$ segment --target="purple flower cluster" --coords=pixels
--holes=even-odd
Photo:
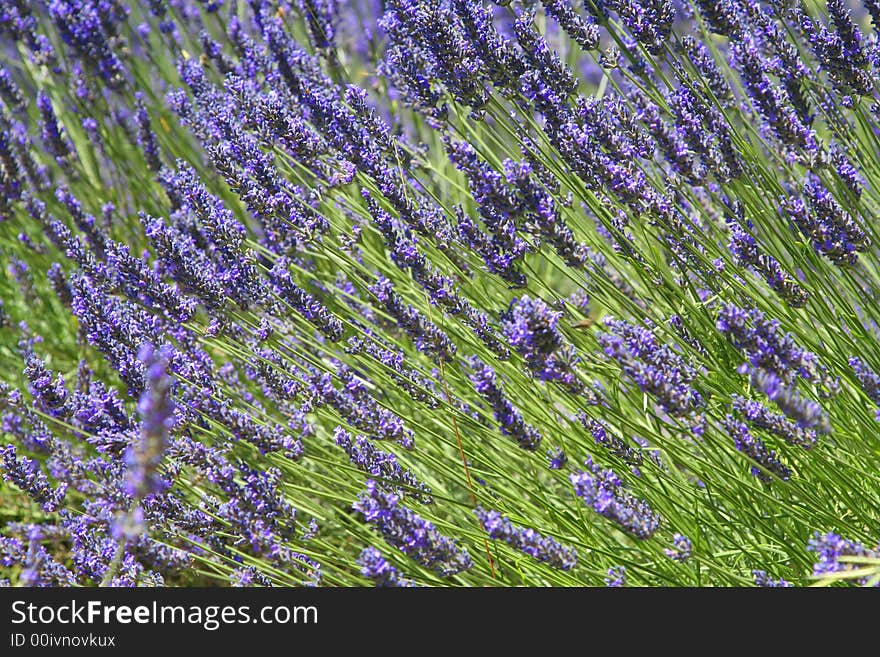
[[[606,586],[612,588],[626,587],[626,567],[622,566],[614,566],[609,568],[604,581]]]
[[[793,278],[786,273],[778,261],[770,255],[762,252],[755,238],[745,229],[732,220],[729,224],[731,237],[729,245],[730,250],[739,265],[750,268],[763,278],[772,289],[791,307],[798,308],[804,306],[809,297],[808,292],[801,287]],[[753,228],[749,223],[748,228]]]
[[[352,337],[347,341],[346,352],[356,354],[362,353],[368,355],[387,369],[388,373],[394,382],[413,399],[432,408],[437,408],[439,404],[435,382],[414,368],[406,365],[404,352],[385,348],[370,340],[366,340],[356,337]]]
[[[676,533],[673,537],[673,543],[671,548],[664,548],[664,554],[671,560],[683,563],[687,561],[691,556],[693,548],[692,541],[687,537],[681,534]]]
[[[880,417],[880,377],[860,358],[853,356],[847,360],[861,386],[870,399],[878,406],[878,417]]]
[[[807,381],[818,383],[824,386],[830,391],[836,391],[837,383],[827,372],[824,366],[820,364],[816,355],[798,346],[793,335],[780,331],[780,324],[778,320],[769,320],[759,309],[744,309],[730,303],[722,304],[716,323],[718,330],[729,338],[734,346],[746,356],[748,363],[748,370],[758,369],[776,376],[785,384],[790,384],[798,377]]]
[[[637,472],[637,468],[643,464],[643,456],[641,451],[627,444],[623,439],[611,432],[605,424],[600,421],[591,418],[584,413],[580,413],[578,418],[583,426],[590,431],[597,445],[603,446],[610,453],[623,461]]]
[[[41,527],[35,525],[23,528],[27,542],[15,537],[0,536],[0,566],[8,567],[19,565],[23,568],[20,576],[22,585],[32,587],[71,586],[77,583],[74,574],[50,555],[42,543],[44,533]]]
[[[375,480],[367,480],[366,489],[358,498],[352,508],[362,514],[365,520],[376,528],[387,542],[420,563],[444,576],[451,576],[471,568],[473,563],[466,549],[459,548],[453,540],[443,535],[430,523],[411,510],[401,505],[399,496],[386,492]]]
[[[389,315],[393,317],[401,329],[411,336],[415,346],[418,350],[442,360],[451,360],[456,351],[456,347],[453,341],[440,329],[432,322],[426,318],[414,307],[405,303],[399,295],[395,292],[394,287],[390,280],[380,276],[375,284],[368,289],[373,293]]]
[[[371,547],[363,549],[358,559],[358,563],[361,567],[361,573],[366,577],[374,581],[377,587],[413,587],[417,586],[414,581],[400,576],[396,568],[387,561],[378,549]]]
[[[46,148],[53,156],[61,167],[65,167],[74,156],[74,148],[62,126],[58,121],[52,101],[47,93],[40,91],[37,96],[36,104],[41,116],[42,139]]]
[[[4,480],[13,484],[26,494],[46,512],[53,512],[63,507],[67,484],[63,483],[54,487],[49,479],[41,469],[38,460],[25,457],[19,457],[15,445],[8,445],[0,449],[0,457],[2,457],[2,473]]]
[[[837,265],[853,265],[857,260],[858,253],[866,251],[870,246],[870,240],[858,222],[843,209],[833,196],[818,179],[806,181],[803,190],[806,204],[801,198],[794,196],[782,200],[783,207],[791,221],[801,232],[811,240],[814,248]]]
[[[619,363],[625,374],[635,382],[641,390],[654,396],[659,406],[671,416],[691,422],[695,431],[701,432],[705,422],[700,414],[704,404],[702,396],[692,385],[697,373],[695,369],[669,347],[658,342],[654,334],[648,329],[629,322],[609,318],[604,321],[610,332],[599,333],[597,338],[606,355]]]
[[[334,432],[334,442],[346,452],[352,464],[359,469],[376,478],[376,483],[397,496],[409,495],[425,504],[432,501],[430,488],[419,480],[414,473],[399,464],[396,455],[378,449],[364,436],[358,435],[353,440],[351,434],[341,427],[337,427]]]
[[[114,10],[122,10],[122,6],[112,2],[95,2],[91,0],[51,0],[48,7],[49,13],[58,29],[60,36],[71,53],[97,74],[111,89],[121,86],[124,81],[122,64],[112,49],[107,31],[115,29],[115,23],[125,18],[114,14]]]
[[[524,359],[527,367],[532,375],[544,381],[556,381],[573,394],[579,394],[584,387],[575,370],[578,360],[574,348],[556,328],[563,313],[551,309],[546,303],[539,299],[533,299],[526,295],[512,301],[507,312],[502,315],[502,331],[512,346]]]
[[[521,448],[532,451],[537,449],[542,439],[541,433],[534,427],[527,423],[520,412],[509,400],[505,395],[493,368],[475,356],[468,360],[472,370],[469,377],[476,391],[489,403],[502,434],[513,438]]]
[[[807,545],[807,550],[814,553],[818,559],[813,566],[813,575],[819,577],[833,573],[839,573],[858,569],[858,564],[841,561],[841,557],[862,557],[875,560],[880,558],[880,544],[873,549],[866,548],[862,543],[845,539],[834,533],[830,532],[824,535],[816,532]],[[870,580],[867,576],[856,579],[858,583],[864,585]],[[875,581],[874,586],[880,585]]]
[[[168,442],[168,434],[175,424],[174,404],[171,398],[172,382],[167,372],[168,366],[167,357],[148,343],[142,347],[138,357],[145,365],[145,389],[138,402],[138,413],[141,419],[141,436],[127,451],[124,458],[127,467],[126,492],[133,498],[138,500],[162,490],[165,484],[158,470]]]
[[[725,429],[733,440],[735,448],[751,459],[758,465],[752,465],[751,470],[752,475],[767,483],[772,481],[771,473],[784,481],[790,480],[791,470],[777,458],[776,452],[766,447],[761,439],[752,435],[747,425],[728,415],[722,423]]]
[[[604,0],[600,5],[616,12],[637,41],[645,47],[649,52],[658,53],[662,50],[669,37],[675,15],[675,9],[673,3],[668,0]]]
[[[761,570],[753,570],[752,573],[756,586],[760,587],[775,588],[787,588],[792,587],[792,584],[783,578],[775,579],[766,572]]]
[[[660,515],[653,511],[646,501],[638,499],[626,490],[622,481],[612,470],[599,467],[588,457],[584,464],[588,470],[574,473],[569,476],[576,495],[581,498],[598,513],[618,525],[623,531],[640,539],[650,538],[658,528],[661,520]]]
[[[785,384],[779,377],[772,373],[760,369],[752,372],[750,382],[755,388],[763,393],[780,408],[785,415],[799,427],[806,430],[814,429],[818,433],[829,433],[831,429],[828,417],[819,403],[801,396],[794,386]],[[769,423],[774,421],[768,418]],[[785,432],[785,428],[779,427]]]
[[[577,553],[575,549],[564,545],[552,538],[544,536],[532,529],[517,526],[499,512],[478,507],[474,511],[481,524],[491,539],[501,541],[541,562],[561,570],[570,570],[577,565]]]
[[[764,405],[757,401],[747,399],[738,395],[733,395],[733,408],[743,416],[753,426],[763,429],[781,438],[790,445],[799,446],[805,449],[809,449],[814,446],[817,440],[816,431],[801,425],[789,419],[783,415],[771,412]]]

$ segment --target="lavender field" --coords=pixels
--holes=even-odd
[[[686,0],[0,0],[0,584],[12,586],[488,586],[769,587],[880,585],[880,0]]]

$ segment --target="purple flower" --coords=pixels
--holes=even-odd
[[[548,467],[553,470],[560,470],[567,464],[568,458],[564,451],[560,447],[556,447],[547,451],[549,462]]]
[[[296,5],[308,28],[310,40],[315,49],[329,49],[334,47],[337,25],[340,17],[337,0],[297,0]]]
[[[701,431],[705,421],[699,413],[704,405],[702,395],[691,385],[698,373],[684,359],[667,346],[659,344],[651,331],[632,323],[609,318],[604,321],[610,332],[599,333],[597,338],[606,355],[618,362],[626,375],[633,379],[642,391],[653,395],[661,408],[673,417],[689,420],[697,431]]]
[[[43,142],[48,151],[56,160],[62,168],[66,167],[68,162],[74,157],[74,148],[58,120],[51,100],[47,93],[41,90],[37,96],[36,104],[41,116],[41,133]]]
[[[599,29],[592,17],[584,17],[575,10],[569,0],[540,0],[547,14],[553,17],[567,34],[573,40],[585,51],[592,50],[599,45]]]
[[[711,91],[716,100],[723,105],[729,105],[734,97],[730,84],[720,70],[711,52],[704,43],[690,34],[680,36],[679,44],[681,51],[690,61],[699,73],[702,81]],[[724,1],[718,4],[723,5]]]
[[[358,559],[362,575],[374,581],[377,587],[413,587],[418,586],[413,580],[401,577],[396,568],[389,563],[377,548],[370,547],[363,549]]]
[[[424,504],[432,501],[430,488],[419,480],[414,473],[401,465],[394,454],[380,450],[364,436],[360,435],[354,437],[338,425],[334,431],[334,442],[344,450],[355,467],[376,478],[377,483],[389,492],[399,496],[410,495]]]
[[[405,361],[405,355],[403,351],[387,349],[372,341],[353,336],[347,341],[346,352],[354,354],[364,353],[371,357],[385,368],[393,381],[413,399],[432,408],[437,408],[440,403],[437,398],[435,382],[414,368],[407,365]]]
[[[385,277],[379,276],[376,283],[368,288],[374,294],[387,313],[395,319],[399,327],[405,331],[413,340],[416,349],[422,352],[439,359],[451,361],[456,351],[456,345],[446,334],[411,305],[405,304],[401,297],[395,292],[393,284]]]
[[[618,587],[624,587],[626,584],[626,567],[622,566],[613,566],[608,569],[606,578],[604,580],[607,587],[617,588]]]
[[[761,276],[774,291],[790,306],[794,308],[799,308],[805,305],[809,295],[794,279],[786,273],[778,261],[770,255],[763,253],[754,237],[733,220],[729,224],[731,238],[728,247],[739,265],[748,267]],[[751,221],[746,228],[752,229]]]
[[[673,543],[671,548],[664,548],[664,554],[672,560],[683,563],[689,559],[692,553],[693,546],[691,540],[687,537],[681,534],[676,533],[673,537]]]
[[[519,14],[513,26],[516,39],[520,46],[528,73],[541,79],[543,84],[556,95],[563,99],[568,98],[575,90],[577,86],[577,81],[572,72],[563,62],[557,53],[552,50],[546,40],[534,28],[534,14],[529,9]]]
[[[274,290],[284,302],[314,326],[329,339],[334,341],[341,339],[344,331],[344,324],[320,302],[313,296],[295,283],[289,271],[289,260],[285,258],[279,258],[269,273],[269,278],[273,284]]]
[[[734,346],[746,356],[750,369],[759,369],[776,376],[785,384],[791,384],[797,376],[808,381],[822,384],[831,391],[835,391],[838,384],[830,376],[824,366],[820,364],[816,355],[798,346],[792,334],[781,332],[779,320],[770,320],[758,309],[744,309],[726,302],[721,308],[715,325],[719,331],[728,336]]]
[[[22,532],[27,538],[27,548],[22,540],[12,537],[0,536],[0,566],[8,567],[16,565],[21,565],[20,583],[25,586],[73,586],[77,584],[75,574],[59,563],[47,551],[41,542],[45,538],[50,538],[40,525],[23,525]]]
[[[458,102],[469,106],[474,110],[480,110],[487,102],[488,96],[481,82],[482,61],[447,3],[436,0],[417,2],[410,0],[388,0],[386,12],[378,24],[388,36],[389,46],[387,55],[389,68],[397,68],[400,73],[409,73],[408,87],[420,87],[419,77],[429,80],[438,80]],[[416,64],[418,71],[404,67],[394,66],[407,60]]]
[[[813,567],[813,575],[819,577],[827,574],[844,572],[858,569],[859,565],[855,563],[842,562],[840,557],[863,557],[876,560],[880,558],[880,545],[873,549],[866,548],[862,543],[845,539],[836,534],[830,532],[824,535],[816,531],[807,544],[807,550],[816,554],[817,560]],[[859,584],[864,585],[871,579],[866,576],[856,580]],[[874,586],[880,585],[875,581]]]
[[[10,38],[14,42],[22,41],[31,52],[31,61],[38,66],[56,64],[56,56],[50,40],[45,35],[37,33],[36,29],[38,25],[37,17],[32,14],[32,3],[28,0],[13,0],[3,7],[4,11],[0,13],[0,33]]]
[[[760,587],[777,588],[787,588],[792,587],[792,584],[783,578],[775,579],[763,570],[753,570],[752,574],[754,578],[756,586]]]
[[[604,0],[602,5],[618,13],[623,22],[636,39],[640,43],[651,53],[659,53],[669,38],[675,16],[674,4],[668,0]]]
[[[777,405],[788,418],[794,421],[797,426],[807,430],[814,429],[818,433],[828,434],[831,428],[827,414],[817,402],[803,398],[793,386],[787,386],[778,376],[761,369],[752,371],[750,378],[752,385],[765,394]]]
[[[13,484],[37,503],[45,512],[53,512],[62,507],[67,489],[67,483],[62,483],[54,488],[48,478],[41,470],[37,460],[18,456],[15,446],[8,445],[0,450],[2,474],[4,480]]]
[[[127,9],[121,12],[123,6],[112,3],[97,3],[90,0],[50,0],[48,9],[62,39],[71,52],[102,78],[110,88],[116,88],[124,84],[124,70],[122,64],[110,46],[107,31],[116,29],[115,23],[126,19]],[[119,14],[115,14],[113,10],[107,11],[110,7],[120,10]]]
[[[733,440],[735,448],[762,466],[758,468],[755,464],[751,468],[752,475],[767,483],[772,482],[772,478],[768,472],[774,474],[784,481],[790,480],[791,470],[778,459],[775,451],[767,448],[761,440],[750,433],[746,424],[739,422],[732,417],[728,415],[722,423],[725,429]]]
[[[42,411],[54,417],[65,418],[70,414],[70,396],[65,386],[64,378],[59,373],[53,380],[52,374],[46,367],[44,361],[31,352],[26,355],[24,373],[28,380],[29,384],[28,388],[34,400],[35,406]]]
[[[374,480],[367,480],[366,489],[358,498],[352,508],[362,514],[365,520],[376,528],[390,545],[397,548],[420,563],[444,576],[454,575],[472,567],[473,563],[466,549],[459,548],[453,540],[439,533],[432,524],[411,510],[401,505],[399,496],[385,492]]]
[[[495,419],[499,422],[501,433],[514,439],[521,448],[532,451],[537,449],[542,439],[540,432],[525,421],[520,412],[506,397],[493,369],[475,356],[467,360],[473,370],[469,377],[477,393],[481,395],[491,406]]]
[[[815,134],[803,120],[799,113],[788,86],[776,84],[772,78],[774,61],[765,57],[754,37],[747,32],[741,32],[736,40],[731,43],[732,51],[739,65],[739,72],[745,88],[756,108],[763,116],[767,124],[782,144],[809,153],[818,154],[819,147]]]
[[[569,476],[576,495],[580,497],[598,513],[616,524],[625,532],[641,539],[650,538],[659,526],[662,517],[651,509],[646,501],[640,500],[624,489],[623,483],[612,469],[603,470],[588,457],[584,464],[588,470],[574,473]]]
[[[163,458],[168,440],[168,435],[175,422],[174,404],[171,398],[172,380],[168,374],[168,354],[156,349],[149,343],[141,348],[138,357],[144,364],[145,372],[145,389],[138,402],[138,413],[141,419],[141,436],[129,449],[124,456],[127,468],[126,491],[129,495],[138,500],[161,491],[166,484],[158,470]]]
[[[154,172],[159,172],[162,168],[159,146],[155,134],[152,129],[150,119],[143,100],[143,95],[140,91],[135,94],[135,118],[138,128],[138,141],[146,159],[148,167]]]
[[[561,570],[570,570],[577,565],[577,553],[575,549],[564,545],[552,538],[543,535],[530,528],[521,527],[514,524],[508,518],[497,511],[484,509],[477,507],[474,511],[481,524],[491,539],[500,540],[540,562]]]
[[[574,348],[557,329],[557,325],[562,315],[560,311],[554,311],[541,300],[524,296],[512,301],[507,312],[502,314],[502,331],[516,351],[524,358],[527,367],[532,374],[543,381],[557,381],[573,394],[579,394],[585,387],[576,374],[575,367],[579,361]]]
[[[643,464],[643,456],[641,451],[630,446],[621,438],[610,431],[605,424],[597,420],[594,420],[584,413],[579,413],[578,418],[583,426],[590,431],[597,445],[601,445],[612,454],[620,459],[633,468],[637,468]]]
[[[741,414],[752,425],[765,430],[785,440],[788,444],[808,449],[814,446],[817,440],[816,430],[804,427],[782,415],[770,412],[764,405],[757,401],[747,399],[738,395],[733,395],[733,408]]]
[[[17,84],[6,68],[0,65],[0,98],[10,109],[15,110],[21,109],[24,104],[24,98]]]
[[[803,10],[797,13],[801,27],[812,50],[833,83],[838,89],[845,93],[853,92],[862,95],[871,95],[873,90],[873,76],[868,70],[868,59],[861,45],[861,33],[850,17],[848,5],[841,0],[827,0],[828,14],[837,28],[833,31],[812,19]]]
[[[880,378],[862,359],[853,356],[849,358],[848,362],[861,386],[870,399],[880,408]]]
[[[838,265],[853,265],[857,260],[858,252],[865,252],[870,247],[870,240],[859,224],[840,205],[817,178],[806,181],[803,191],[807,203],[795,196],[781,199],[783,208],[794,225],[811,240],[816,250]]]

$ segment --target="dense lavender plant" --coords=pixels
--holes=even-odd
[[[880,465],[863,401],[880,408],[880,378],[871,370],[880,323],[873,214],[880,207],[877,146],[880,3],[864,2],[873,30],[842,0],[822,4],[645,0],[491,2],[484,0],[0,0],[0,300],[0,505],[13,511],[0,527],[0,585],[340,585],[417,586],[451,575],[462,586],[596,584],[686,584],[788,586],[809,557],[803,543],[783,539],[812,533],[811,519],[837,518],[843,535],[860,536],[879,521],[865,478]],[[806,547],[821,582],[876,583],[877,547],[817,533]],[[577,568],[577,551],[550,536],[590,549],[590,563]],[[371,546],[370,532],[400,552],[397,559]],[[631,491],[607,464],[633,476]],[[591,454],[580,469],[565,454]]]

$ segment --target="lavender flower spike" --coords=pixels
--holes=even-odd
[[[677,561],[682,563],[687,561],[691,557],[693,546],[692,541],[686,536],[676,533],[673,538],[673,547],[664,549],[664,554],[673,561]]]
[[[386,492],[373,480],[367,480],[366,489],[358,498],[353,506],[354,510],[359,511],[367,522],[375,526],[387,542],[413,558],[424,566],[446,576],[454,575],[472,567],[473,563],[466,549],[459,548],[453,540],[439,533],[433,525],[411,510],[399,504],[399,496]]]
[[[850,570],[858,569],[858,564],[839,561],[843,557],[863,557],[875,559],[880,559],[880,545],[873,549],[866,548],[862,543],[845,539],[834,533],[821,534],[817,531],[807,544],[807,550],[816,554],[819,560],[814,564],[813,572],[814,576],[818,576]],[[868,577],[858,578],[857,583],[864,585],[869,581]],[[873,586],[880,586],[880,582],[876,582]]]
[[[527,295],[512,302],[508,311],[502,315],[503,332],[517,352],[522,355],[530,372],[539,379],[546,381],[557,381],[571,392],[576,395],[583,390],[584,386],[577,376],[574,367],[578,361],[574,348],[556,328],[562,313],[551,309],[541,299],[532,299]]]
[[[469,377],[474,385],[476,391],[488,401],[492,408],[495,419],[499,422],[501,433],[515,439],[522,448],[532,451],[536,450],[542,438],[541,434],[537,429],[526,423],[518,409],[512,404],[504,394],[494,370],[474,356],[469,359],[469,363],[473,369],[473,373]]]
[[[624,489],[624,484],[611,469],[603,470],[588,457],[585,463],[587,470],[571,474],[569,478],[577,496],[581,498],[599,514],[614,522],[624,531],[640,539],[646,539],[652,536],[660,524],[660,515],[653,511],[646,501],[638,499]]]
[[[376,548],[368,547],[363,550],[358,559],[358,563],[361,567],[361,573],[366,577],[374,581],[377,587],[416,587],[417,585],[413,580],[401,577],[398,573],[397,569],[388,562]]]
[[[606,578],[604,580],[607,587],[614,588],[624,587],[626,584],[626,567],[622,566],[615,566],[608,569]]]
[[[414,473],[399,464],[396,455],[379,449],[364,436],[358,435],[353,440],[351,434],[338,425],[334,432],[334,442],[344,450],[353,464],[359,469],[373,476],[381,479],[380,484],[387,490],[397,495],[410,494],[423,503],[428,503],[432,500],[430,488],[419,480]]]
[[[172,379],[167,375],[168,359],[150,344],[146,344],[141,348],[138,358],[144,363],[146,370],[145,376],[146,388],[138,403],[138,412],[141,418],[141,437],[126,451],[125,462],[127,467],[126,492],[136,499],[142,499],[161,490],[163,486],[158,470],[168,442],[169,431],[174,424],[174,404],[171,399]]]
[[[560,570],[571,570],[577,563],[577,553],[575,549],[561,544],[552,538],[544,536],[532,529],[517,526],[499,512],[494,510],[486,511],[478,506],[474,511],[490,538],[494,540],[501,540],[516,549],[538,560]]]
[[[53,488],[48,478],[40,469],[39,464],[36,460],[25,457],[19,458],[13,444],[0,449],[0,466],[4,480],[13,484],[27,494],[47,512],[55,512],[62,506],[67,488],[67,484],[61,483],[57,488]]]
[[[652,394],[661,408],[671,416],[690,420],[695,431],[701,433],[705,421],[698,413],[704,405],[701,394],[690,385],[696,377],[696,370],[670,348],[659,343],[651,331],[635,324],[620,320],[606,319],[609,332],[598,334],[598,340],[606,355],[616,360],[627,375],[632,378],[642,391]]]

